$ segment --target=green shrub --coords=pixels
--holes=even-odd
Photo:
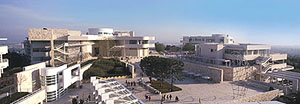
[[[120,60],[112,58],[113,59],[106,59],[100,58],[96,60],[95,60],[93,64],[88,70],[83,73],[83,78],[86,80],[90,78],[92,76],[107,77],[118,76],[127,75],[131,75],[128,68],[125,67],[125,64],[120,61]]]
[[[162,86],[160,86],[161,82],[159,81],[152,80],[151,83],[151,85],[150,86],[158,90],[162,93],[165,93],[177,91],[181,91],[182,89],[176,86],[173,86],[173,91],[170,91],[171,87],[171,84],[167,83],[169,82],[164,81],[162,82]]]

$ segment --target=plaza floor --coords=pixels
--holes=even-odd
[[[212,83],[208,81],[203,80],[203,81],[194,80],[194,79],[187,78],[183,81],[177,81],[175,85],[183,89],[182,91],[173,92],[169,93],[166,93],[166,95],[172,95],[172,99],[164,101],[165,104],[199,104],[199,98],[202,104],[220,104],[224,103],[229,102],[238,98],[240,98],[250,96],[257,94],[260,94],[266,91],[259,89],[251,87],[243,87],[239,86],[240,89],[245,89],[245,96],[234,96],[233,92],[233,88],[238,88],[238,86],[230,83],[231,82],[217,83]],[[160,101],[162,95],[154,94],[151,93],[147,91],[143,88],[139,86],[132,86],[132,87],[128,87],[129,89],[133,87],[134,88],[133,93],[139,98],[143,101],[148,104],[160,104],[161,100]],[[133,79],[123,79],[118,81],[125,84],[125,80],[130,81],[136,81]],[[151,96],[151,100],[150,101],[145,99],[145,94]],[[175,101],[175,96],[179,96],[178,97],[180,101],[176,102]],[[234,92],[237,93],[237,91]],[[242,92],[241,90],[240,93]]]
[[[175,85],[183,89],[181,90],[183,91],[178,91],[169,93],[165,93],[168,95],[172,94],[172,98],[173,99],[164,101],[164,104],[199,104],[199,98],[202,104],[220,104],[232,101],[233,100],[238,99],[237,97],[241,98],[243,97],[241,96],[236,96],[233,92],[237,93],[237,90],[234,91],[233,88],[245,89],[245,96],[242,96],[245,97],[263,93],[264,92],[266,91],[263,90],[251,87],[239,87],[236,85],[232,84],[229,82],[217,83],[213,83],[209,81],[205,80],[196,80],[189,78],[185,78],[185,80],[183,81],[177,81],[176,80]],[[91,94],[92,96],[92,88],[91,84],[83,84],[83,88],[81,89],[78,88],[69,90],[62,98],[56,101],[51,103],[46,103],[49,104],[71,104],[71,101],[72,97],[77,96],[81,99],[85,99],[86,100],[88,95]],[[134,86],[127,86],[127,88],[133,92],[136,96],[147,104],[160,104],[161,102],[161,96],[164,95],[153,94],[146,90],[142,87],[138,85]],[[125,81],[127,80],[128,82],[133,81],[137,81],[137,79],[141,77],[140,73],[142,72],[139,67],[139,63],[134,63],[136,70],[137,77],[132,79],[119,79],[118,81],[126,86]],[[151,100],[150,101],[146,99],[145,100],[145,95],[151,96]],[[180,101],[176,102],[175,103],[175,98],[177,95]],[[84,103],[87,104],[93,104],[96,102],[91,101],[88,103]],[[149,79],[147,77],[143,77],[144,81],[145,80]]]

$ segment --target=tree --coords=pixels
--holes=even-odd
[[[141,60],[140,66],[141,68],[146,74],[149,78],[151,83],[152,79],[153,78],[151,77],[156,78],[161,82],[160,86],[161,86],[164,79],[171,78],[171,82],[172,86],[171,88],[173,91],[173,85],[174,81],[178,80],[182,80],[183,79],[182,75],[183,76],[182,72],[184,64],[182,61],[174,60],[176,59],[171,59],[155,56],[150,56]]]
[[[169,63],[168,61],[170,67],[169,68],[171,76],[170,75],[171,81],[171,89],[173,92],[173,85],[176,80],[178,80],[182,81],[184,79],[183,74],[183,72],[181,72],[185,69],[183,69],[184,63],[182,61],[173,59],[169,59]]]
[[[150,80],[150,84],[152,80],[152,78],[156,78],[161,81],[161,85],[160,85],[161,87],[162,83],[164,80],[165,79],[169,77],[169,70],[167,70],[168,64],[167,58],[164,58],[156,56],[148,56],[150,57],[143,58],[141,61],[140,66],[143,71],[148,76]]]
[[[180,51],[180,48],[174,45],[167,45],[165,49],[166,51],[171,52],[176,52]]]
[[[20,89],[19,88],[19,92],[22,92],[21,89],[22,91],[21,86],[22,88],[22,83],[27,80],[27,77],[25,75],[21,74],[17,74],[17,83]]]
[[[162,44],[157,42],[156,44],[155,42],[155,49],[157,52],[161,52],[165,50],[165,46]]]
[[[193,44],[189,43],[188,43],[184,45],[182,49],[184,51],[188,51],[192,52],[195,51],[195,46]]]

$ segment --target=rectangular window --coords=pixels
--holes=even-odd
[[[137,44],[137,40],[129,40],[129,44]]]
[[[211,52],[213,52],[213,49],[211,49]]]

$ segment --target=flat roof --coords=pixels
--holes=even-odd
[[[300,78],[300,73],[296,72],[286,71],[276,71],[278,72],[273,72],[264,74],[264,75],[273,77],[286,79],[291,80],[299,80]]]

